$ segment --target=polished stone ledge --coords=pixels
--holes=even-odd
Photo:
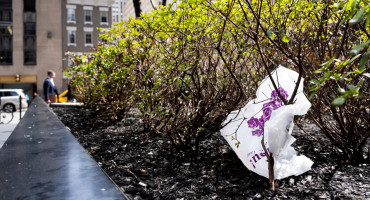
[[[64,125],[43,101],[40,97],[36,97],[33,101],[25,115],[13,132],[0,151],[0,199],[4,200],[19,199],[40,199],[65,200],[70,199],[77,200],[108,200],[127,199],[125,196],[113,182],[102,170],[95,161],[77,141]]]

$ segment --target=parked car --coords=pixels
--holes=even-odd
[[[0,89],[0,103],[1,109],[3,109],[5,111],[16,111],[20,106],[20,98],[21,100],[21,105],[22,109],[28,107],[26,96],[23,91],[22,89]]]

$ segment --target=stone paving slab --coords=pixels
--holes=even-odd
[[[93,199],[106,200],[127,199],[112,181],[101,169],[98,165],[81,145],[77,141],[74,137],[57,117],[43,101],[40,97],[36,97],[33,101],[23,119],[21,120],[0,151],[0,200],[19,199],[47,199],[60,200],[71,199],[88,200]]]

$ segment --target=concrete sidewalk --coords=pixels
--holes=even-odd
[[[19,111],[15,111],[17,112],[14,112],[14,116],[12,121],[8,124],[0,124],[0,150],[1,148],[7,140],[8,138],[16,127],[20,121],[20,118]],[[23,117],[25,113],[28,110],[23,110],[22,113],[22,117]]]
[[[13,131],[17,125],[19,123],[12,123],[8,124],[0,124],[0,150],[1,148]]]

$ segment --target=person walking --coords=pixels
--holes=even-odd
[[[54,83],[53,79],[55,76],[55,72],[51,70],[50,69],[47,73],[47,77],[44,82],[43,85],[43,91],[44,99],[47,104],[54,103],[57,101],[57,97],[58,93],[57,89]]]

